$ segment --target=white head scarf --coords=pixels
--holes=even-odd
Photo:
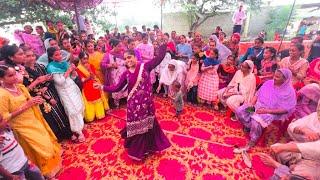
[[[231,50],[224,45],[220,42],[216,35],[211,35],[210,38],[214,40],[216,43],[216,48],[217,48],[219,52],[219,56],[218,58],[221,63],[225,63],[223,62],[226,61],[227,57],[232,54]]]
[[[182,65],[186,65],[184,64],[180,64],[177,60],[171,59],[173,60],[170,60],[167,66],[167,68],[164,68],[161,74],[160,81],[160,83],[162,83],[166,85],[170,85],[176,80],[182,79],[178,77],[181,76],[182,76],[185,67]],[[168,67],[170,65],[176,66],[175,67],[174,71],[170,71]]]
[[[254,63],[250,60],[246,60],[242,63],[247,63],[251,71],[249,72],[252,73],[253,73],[254,69]]]
[[[53,39],[52,38],[48,38],[44,41],[44,45],[46,50],[51,47],[49,41]]]

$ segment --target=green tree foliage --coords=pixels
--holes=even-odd
[[[39,22],[43,22],[48,19],[52,20],[54,21],[59,19],[63,21],[68,25],[69,25],[73,24],[71,22],[70,15],[62,12],[58,10],[54,10],[45,4],[40,1],[32,0],[0,0],[0,26],[10,25],[15,24],[23,24],[28,22],[30,23]]]
[[[0,0],[0,26],[3,27],[7,25],[20,24],[41,22],[45,22],[45,20],[50,20],[54,21],[60,20],[64,22],[67,27],[71,27],[75,25],[72,21],[73,13],[67,12],[60,10],[56,10],[47,5],[44,1],[40,0]],[[97,8],[87,9],[84,14],[88,19],[92,20],[93,25],[95,29],[99,32],[103,32],[107,29],[109,29],[112,25],[109,20],[110,20],[110,13],[109,9],[105,6],[98,6]]]
[[[101,5],[94,8],[85,10],[84,15],[86,17],[90,20],[91,20],[93,27],[94,25],[95,31],[99,34],[101,34],[108,30],[115,25],[110,22],[111,17],[112,19],[112,11],[105,5]]]
[[[269,18],[266,24],[267,40],[273,40],[275,32],[279,32],[282,35],[286,27],[287,23],[290,13],[292,6],[288,5],[289,6],[275,7],[269,12]],[[289,22],[289,26],[291,22],[294,22],[296,14],[296,10],[294,9],[292,16]]]
[[[238,0],[166,0],[165,3],[174,5],[182,8],[186,12],[189,17],[190,22],[190,26],[189,30],[194,31],[209,18],[220,14],[232,11],[236,8],[238,4]],[[243,2],[248,5],[251,9],[255,9],[259,8],[262,3],[262,0],[244,0]]]

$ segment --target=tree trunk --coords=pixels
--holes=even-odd
[[[190,32],[195,32],[198,28],[200,26],[205,22],[206,22],[207,19],[211,17],[213,17],[213,15],[202,15],[204,16],[203,19],[200,19],[198,16],[194,22],[192,22],[190,28],[189,27]]]

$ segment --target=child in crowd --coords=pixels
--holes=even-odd
[[[205,103],[206,101],[209,105],[213,105],[217,110],[218,101],[217,92],[218,94],[219,86],[219,77],[217,72],[218,66],[221,63],[218,59],[219,54],[218,49],[215,48],[210,50],[209,57],[207,57],[204,61],[203,65],[201,68],[201,76],[199,81],[198,92],[198,96],[200,99],[201,103]]]
[[[198,82],[200,77],[201,67],[201,59],[199,55],[198,54],[194,54],[190,60],[188,64],[186,79],[185,83],[187,90],[187,101],[192,103],[193,104],[197,104],[198,102],[197,98],[198,86]]]
[[[181,90],[181,85],[178,81],[174,81],[172,86],[172,90],[174,94],[171,98],[173,99],[173,103],[176,110],[176,112],[175,117],[180,118],[180,114],[182,113],[184,104],[183,99],[183,94]]]
[[[12,131],[8,126],[6,121],[0,115],[0,179],[14,179],[12,180],[20,179],[45,180],[41,173],[39,169],[34,165],[30,166],[22,148],[18,143],[15,138]]]

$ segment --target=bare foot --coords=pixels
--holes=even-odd
[[[261,159],[264,164],[270,166],[274,168],[276,168],[280,166],[280,163],[279,163],[273,159],[270,155],[264,153],[260,153],[259,155]]]

